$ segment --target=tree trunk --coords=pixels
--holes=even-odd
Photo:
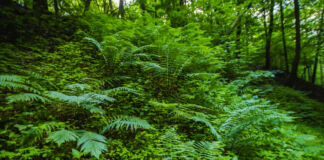
[[[122,17],[124,17],[124,0],[119,0],[119,15]]]
[[[281,29],[282,35],[283,47],[285,62],[285,67],[286,73],[289,73],[289,71],[288,58],[287,49],[285,35],[284,20],[283,6],[282,3],[283,0],[281,0],[280,3],[280,13]]]
[[[234,30],[238,24],[241,20],[241,19],[243,16],[252,5],[252,3],[250,2],[247,7],[247,9],[240,13],[240,14],[237,19],[233,22],[230,28],[226,33],[226,35],[230,35]]]
[[[185,0],[180,0],[180,6],[183,6],[185,4]]]
[[[57,0],[54,0],[54,3],[55,15],[58,15],[59,13],[58,3]]]
[[[48,12],[48,4],[47,0],[33,0],[33,10],[39,13],[43,13]]]
[[[105,0],[103,0],[103,5],[104,13],[106,14],[108,12],[107,5],[107,1]]]
[[[145,1],[143,0],[140,2],[140,7],[142,10],[144,14],[145,9],[146,11]]]
[[[322,60],[319,60],[320,68],[320,75],[321,85],[323,85],[324,83],[324,78],[323,71]]]
[[[87,13],[85,12],[88,11],[90,6],[91,0],[86,0],[85,2],[85,6],[83,14]]]
[[[312,77],[312,81],[311,79],[312,84],[315,84],[316,76],[317,67],[319,54],[320,54],[322,42],[322,34],[323,30],[322,32],[323,28],[322,26],[323,22],[323,18],[324,10],[323,8],[322,11],[319,24],[318,37],[317,51],[316,52],[314,65]]]
[[[270,53],[271,45],[271,41],[273,26],[273,18],[274,2],[275,4],[274,0],[271,0],[270,13],[270,18],[269,31],[267,35],[266,44],[266,60],[265,69],[270,69],[271,65]]]
[[[295,56],[292,64],[292,68],[291,73],[289,79],[289,83],[290,81],[291,85],[294,85],[297,79],[298,65],[299,65],[301,49],[300,44],[300,25],[299,8],[299,2],[298,0],[294,0],[295,14],[295,21],[296,37],[296,41]]]
[[[113,7],[112,0],[109,0],[109,3],[110,11],[113,11]]]
[[[28,0],[24,0],[24,8],[27,9],[28,7]]]
[[[240,58],[239,57],[241,46],[240,41],[242,29],[241,18],[239,18],[237,26],[236,37],[236,50],[235,54],[236,58]],[[238,0],[237,4],[238,6],[242,3],[241,0]],[[238,12],[237,15],[239,14]]]

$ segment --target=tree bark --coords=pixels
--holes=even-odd
[[[311,80],[312,84],[315,84],[316,76],[317,67],[318,63],[318,58],[321,50],[322,40],[322,34],[323,30],[322,32],[323,28],[322,26],[323,22],[323,18],[324,10],[323,8],[322,11],[320,18],[319,26],[318,35],[318,39],[317,50],[316,52],[314,65],[313,70],[312,78]]]
[[[295,83],[297,79],[298,65],[299,65],[301,49],[300,44],[300,25],[299,8],[299,2],[298,0],[294,0],[295,14],[295,21],[296,37],[296,41],[295,56],[292,64],[292,68],[291,73],[289,79],[289,81],[291,85],[295,85]]]
[[[247,5],[247,9],[240,13],[240,14],[237,19],[233,22],[230,28],[226,33],[226,35],[230,35],[234,30],[238,24],[241,20],[241,19],[243,16],[252,5],[252,3],[249,3],[248,7]]]
[[[48,12],[48,4],[47,0],[33,0],[33,10],[39,13],[43,13]]]
[[[85,2],[85,6],[83,14],[87,13],[85,12],[88,11],[90,6],[91,0],[86,0]]]
[[[180,0],[180,6],[183,6],[185,4],[185,0]]]
[[[323,76],[324,78],[323,71],[322,60],[319,60],[320,70],[320,75],[321,85],[323,85],[324,84],[324,80]]]
[[[271,47],[271,41],[273,26],[273,18],[274,2],[275,4],[274,0],[271,0],[270,13],[270,18],[269,31],[267,35],[266,44],[266,58],[265,56],[266,60],[265,69],[270,69],[271,67],[270,51]]]
[[[110,11],[113,11],[113,7],[112,0],[109,0],[109,3]]]
[[[124,17],[124,0],[119,0],[119,15],[122,17]]]
[[[281,29],[282,35],[283,47],[285,62],[285,69],[286,73],[289,73],[289,69],[288,58],[287,49],[285,35],[284,19],[283,7],[282,2],[284,0],[281,0],[280,3],[280,13]]]
[[[57,0],[54,0],[54,3],[55,15],[58,15],[59,13],[58,3]]]
[[[239,18],[237,26],[236,37],[236,50],[235,54],[236,58],[240,58],[239,57],[241,46],[240,40],[241,36],[242,29],[241,18]],[[241,0],[238,0],[237,4],[238,6],[242,3]]]

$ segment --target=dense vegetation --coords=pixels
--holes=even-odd
[[[317,160],[324,159],[324,139],[323,66],[324,59],[322,42],[324,5],[321,0],[230,0],[226,1],[214,0],[136,0],[132,1],[92,0],[1,0],[0,5],[0,112],[0,159],[136,159],[218,159],[222,160],[239,159],[278,159],[289,160],[312,159]]]

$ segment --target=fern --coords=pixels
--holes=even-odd
[[[211,132],[214,136],[216,136],[218,141],[222,141],[222,137],[221,136],[215,129],[212,125],[206,118],[200,116],[199,116],[192,117],[193,120],[199,122],[201,122],[205,124],[210,128]]]
[[[37,94],[31,93],[22,93],[13,95],[7,97],[8,103],[8,104],[12,103],[23,102],[40,101],[43,103],[49,102],[49,100],[48,99]]]
[[[16,75],[0,75],[0,87],[5,88],[7,88],[11,90],[19,90],[19,89],[31,92],[38,94],[40,94],[40,91],[33,86],[40,86],[36,83],[32,83],[26,80],[25,77]]]
[[[145,120],[139,119],[138,117],[128,116],[117,116],[111,119],[109,124],[102,130],[102,132],[103,134],[106,130],[119,129],[123,128],[128,129],[134,131],[140,128],[145,129],[153,129],[153,127]]]
[[[64,127],[65,125],[64,123],[60,122],[46,122],[44,123],[37,125],[39,126],[27,125],[15,125],[23,134],[23,143],[26,144],[31,144],[37,141],[42,139],[44,135],[49,134],[53,131],[58,128]]]
[[[75,83],[77,84],[72,84],[65,86],[65,89],[70,90],[74,92],[76,92],[81,91],[81,92],[86,90],[90,90],[93,88],[89,85],[87,84],[83,84]]]
[[[83,38],[86,40],[87,40],[96,46],[101,53],[103,50],[102,44],[104,44],[104,42],[98,42],[96,39],[88,37]]]
[[[222,143],[217,141],[211,142],[193,142],[195,141],[182,142],[176,132],[174,128],[172,128],[168,130],[160,137],[160,143],[158,144],[162,149],[162,153],[159,155],[165,159],[183,159],[187,160],[198,159],[205,159],[212,160],[222,158],[223,147]]]
[[[16,82],[20,83],[24,82],[25,79],[21,76],[15,75],[0,75],[0,84],[3,82]]]
[[[61,130],[53,132],[48,138],[48,140],[52,140],[60,146],[62,143],[70,141],[77,141],[77,146],[80,147],[81,152],[88,154],[97,158],[98,159],[103,152],[108,150],[107,148],[106,141],[106,137],[96,133],[82,130],[70,131],[63,129],[61,129]],[[71,152],[76,152],[73,148]]]
[[[56,131],[54,132],[49,135],[48,139],[51,140],[52,140],[60,146],[62,143],[70,141],[75,141],[79,138],[78,137],[74,132],[63,129],[62,129],[58,131]]]
[[[135,90],[130,88],[124,87],[116,87],[118,88],[113,88],[108,90],[104,90],[103,93],[109,95],[116,95],[122,93],[131,93],[137,95],[142,95]]]
[[[221,142],[215,141],[211,142],[198,142],[194,144],[194,146],[196,153],[200,159],[212,160],[217,159],[222,157],[223,145],[222,146]]]
[[[80,138],[77,143],[78,146],[81,147],[80,150],[85,153],[88,154],[90,153],[93,156],[99,159],[99,157],[102,153],[103,152],[108,150],[107,148],[106,141],[106,137],[102,136],[102,135],[91,132],[85,131],[80,132],[82,133]]]

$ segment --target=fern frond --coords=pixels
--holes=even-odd
[[[56,131],[54,132],[49,135],[48,139],[51,140],[52,140],[60,146],[62,143],[70,141],[75,141],[79,138],[78,137],[74,132],[63,129],[62,129],[58,131]]]
[[[96,39],[88,37],[83,38],[86,40],[87,40],[96,46],[101,53],[103,50],[102,43],[98,42]]]
[[[210,129],[212,134],[217,137],[217,140],[222,141],[222,139],[221,135],[217,132],[213,126],[205,117],[200,116],[196,116],[191,118],[194,119],[192,120],[199,122],[201,122],[208,126]]]
[[[114,87],[115,84],[118,83],[122,82],[123,81],[131,79],[131,77],[125,76],[116,76],[112,77],[106,77],[101,80],[103,81],[109,85],[109,86]]]
[[[194,144],[194,149],[195,147],[196,152],[199,156],[199,157],[203,159],[210,160],[218,159],[219,155],[220,157],[222,153],[222,147],[221,142],[215,141],[213,142],[198,142]]]
[[[39,101],[43,103],[45,103],[51,101],[46,98],[37,94],[31,93],[21,93],[19,94],[11,95],[7,97],[8,103],[8,104],[13,103],[22,102]]]
[[[135,90],[131,88],[125,87],[116,87],[118,88],[113,88],[108,90],[104,90],[103,93],[109,95],[117,95],[121,93],[131,93],[136,95],[140,95],[140,93],[139,93]]]
[[[89,154],[99,159],[99,158],[102,153],[103,152],[108,150],[107,148],[106,141],[106,137],[103,136],[99,134],[92,132],[84,131],[82,134],[80,139],[78,140],[77,145],[80,147],[81,151],[87,154]]]
[[[0,87],[7,88],[10,90],[17,90],[19,89],[31,92],[38,94],[40,94],[40,91],[32,87],[28,86],[27,85],[13,82],[9,82],[3,81],[5,82],[0,82]]]
[[[91,114],[92,113],[105,114],[106,113],[105,110],[102,109],[98,107],[91,105],[86,105],[88,104],[84,105],[83,105],[85,109],[89,110]]]
[[[0,75],[0,86],[1,84],[1,83],[6,82],[15,82],[22,83],[26,80],[21,76],[13,75]]]
[[[105,101],[112,102],[114,102],[116,99],[103,94],[93,93],[90,93],[86,94],[79,96],[81,99],[85,99],[85,101],[88,101],[83,103],[105,103]]]
[[[77,92],[75,91],[81,91],[90,90],[93,88],[89,85],[87,84],[83,84],[77,83],[76,84],[72,84],[65,86],[65,89],[73,91]]]
[[[109,124],[102,130],[102,132],[103,134],[106,130],[119,129],[123,128],[132,130],[134,131],[140,128],[145,129],[153,129],[153,127],[145,120],[143,120],[137,117],[131,116],[117,116],[111,119]]]
[[[51,121],[53,122],[47,122],[37,125],[39,126],[28,125],[25,127],[20,127],[23,125],[17,126],[16,124],[16,127],[18,127],[22,130],[20,130],[23,134],[23,143],[25,144],[29,144],[33,143],[38,140],[40,140],[42,139],[44,135],[48,134],[55,130],[55,129],[64,127],[65,125],[64,123],[60,122],[55,122]]]

